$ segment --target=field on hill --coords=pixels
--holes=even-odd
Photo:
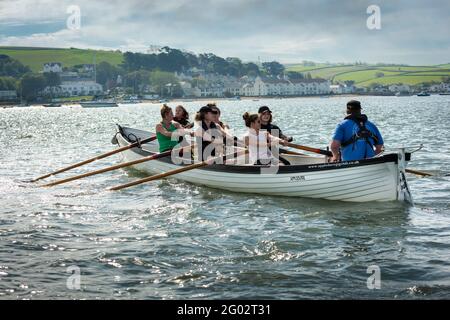
[[[355,84],[361,86],[368,86],[373,83],[378,83],[387,85],[392,84],[401,83],[413,85],[434,81],[440,82],[444,76],[450,77],[450,64],[445,64],[433,66],[378,65],[333,64],[317,63],[315,65],[291,64],[286,66],[286,71],[309,72],[313,78],[324,78],[333,81],[355,81]],[[0,54],[4,54],[16,59],[25,65],[30,67],[34,73],[42,70],[44,62],[58,62],[62,63],[63,67],[70,67],[81,64],[91,64],[94,60],[94,55],[96,63],[104,61],[116,66],[122,63],[123,59],[123,54],[119,51],[107,51],[84,49],[33,48],[31,47],[0,47]]]
[[[19,61],[23,64],[30,67],[34,73],[42,70],[44,62],[61,62],[64,67],[70,67],[79,64],[92,64],[94,60],[94,52],[95,56],[96,64],[105,61],[113,65],[117,65],[122,63],[123,56],[121,52],[117,51],[102,51],[96,50],[74,49],[35,48],[16,47],[0,47],[0,54],[8,55],[10,57]]]
[[[401,83],[413,85],[434,81],[441,82],[443,77],[450,77],[450,64],[439,65],[435,66],[406,66],[400,65],[396,66],[370,65],[337,65],[333,66],[319,64],[315,67],[303,67],[303,65],[287,65],[287,71],[308,72],[314,78],[324,78],[335,82],[340,81],[355,81],[355,84],[361,86],[368,86],[373,83],[378,83],[386,85]]]

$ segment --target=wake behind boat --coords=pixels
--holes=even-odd
[[[412,203],[412,198],[405,175],[406,163],[411,155],[402,150],[397,152],[384,154],[370,159],[333,163],[327,163],[326,157],[315,157],[303,155],[282,155],[292,164],[278,167],[278,173],[268,174],[260,173],[263,166],[253,165],[224,165],[216,164],[188,171],[174,175],[178,179],[199,185],[235,192],[310,198],[356,202],[381,201],[404,201]],[[134,168],[150,175],[157,174],[184,167],[172,163],[170,157],[165,157],[156,160],[134,165]],[[145,139],[155,135],[151,132],[118,126],[115,140],[119,147],[126,147],[140,139]],[[122,153],[124,161],[130,161],[157,154],[159,146],[157,140],[138,148],[128,149]]]

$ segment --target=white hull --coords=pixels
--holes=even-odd
[[[302,163],[298,165],[281,167],[277,174],[261,174],[259,168],[255,166],[214,165],[177,174],[176,178],[191,183],[236,192],[324,199],[357,202],[406,200],[412,201],[404,176],[399,167],[400,161],[396,161],[397,153],[369,161],[353,162],[349,163],[327,164],[323,158],[311,157],[286,156],[291,163]],[[166,159],[149,161],[134,166],[135,169],[151,174],[156,174],[169,171],[181,167],[172,163]],[[157,141],[140,148],[136,148],[123,152],[124,161],[136,160],[157,151]],[[148,137],[152,133],[129,129],[124,129],[133,133],[132,141],[136,137],[143,138]],[[130,143],[119,133],[117,139],[120,146],[128,145]]]

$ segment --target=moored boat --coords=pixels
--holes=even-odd
[[[118,104],[115,102],[109,101],[105,101],[97,100],[95,101],[81,102],[80,105],[84,108],[95,108],[112,107],[118,107]]]
[[[399,152],[390,153],[364,160],[333,163],[327,163],[325,157],[317,157],[301,155],[282,155],[292,164],[278,167],[277,173],[264,173],[262,169],[268,167],[253,165],[231,165],[215,164],[177,174],[175,178],[195,184],[213,188],[236,192],[311,198],[357,202],[380,201],[404,201],[412,203],[412,198],[405,175],[407,155],[402,148]],[[162,173],[179,168],[183,166],[172,163],[171,158],[167,157],[138,164],[132,167],[150,175]],[[121,147],[129,145],[139,139],[144,139],[154,135],[150,132],[119,126],[114,141]],[[123,161],[131,161],[154,154],[158,152],[158,144],[156,140],[139,148],[133,148],[122,152]]]
[[[55,103],[51,103],[49,104],[45,104],[42,106],[47,107],[52,107],[50,108],[57,107],[61,107],[61,104]]]
[[[420,93],[416,95],[422,97],[429,96],[430,96],[430,94],[426,92],[420,92]]]

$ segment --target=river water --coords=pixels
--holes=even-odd
[[[366,114],[379,126],[388,148],[425,144],[423,149],[413,154],[409,167],[434,173],[433,178],[408,177],[415,204],[411,206],[396,202],[359,204],[329,201],[239,194],[200,187],[172,179],[142,185],[119,192],[106,191],[108,187],[142,177],[138,172],[120,170],[51,188],[43,188],[27,180],[112,149],[110,141],[114,133],[114,122],[151,131],[159,118],[159,105],[144,104],[102,109],[83,109],[79,107],[45,108],[41,107],[0,109],[0,288],[0,299],[344,299],[423,299],[450,298],[450,96],[427,97],[360,97]],[[343,118],[347,97],[219,101],[223,119],[240,134],[244,132],[242,114],[267,103],[274,112],[274,121],[298,143],[318,148],[326,147],[336,124]],[[118,163],[119,157],[113,156],[70,172],[74,174]],[[205,102],[191,101],[184,104],[192,114]]]

